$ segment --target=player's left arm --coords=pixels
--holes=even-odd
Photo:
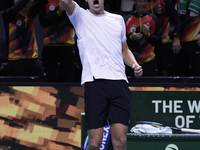
[[[142,76],[143,72],[142,68],[137,62],[133,54],[130,50],[127,44],[127,42],[123,42],[125,43],[122,43],[122,51],[124,63],[134,69],[134,73],[136,77],[138,77]]]

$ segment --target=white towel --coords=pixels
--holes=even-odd
[[[171,128],[167,126],[165,127],[159,126],[155,126],[147,124],[139,124],[135,125],[135,126],[131,128],[130,132],[137,134],[172,134],[172,130]]]

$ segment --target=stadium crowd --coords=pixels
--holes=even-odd
[[[1,15],[5,27],[0,29],[0,33],[5,33],[5,39],[0,38],[0,76],[40,76],[46,82],[80,82],[82,68],[79,56],[79,52],[76,44],[77,38],[73,26],[69,20],[67,15],[59,0],[14,0],[10,1],[0,0],[0,7]],[[200,0],[104,0],[104,6],[106,11],[122,15],[126,24],[127,40],[128,46],[135,56],[137,61],[143,68],[143,76],[200,76]],[[44,31],[39,35],[43,37],[43,45],[40,49],[37,44],[37,37],[35,33],[35,28],[34,18],[38,16],[39,22]],[[88,3],[84,0],[73,0],[84,9],[88,9]],[[127,76],[134,77],[133,69],[127,68],[126,71]],[[42,54],[40,58],[39,53]]]

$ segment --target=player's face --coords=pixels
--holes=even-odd
[[[104,0],[86,0],[86,2],[88,2],[90,10],[91,13],[100,15],[103,14],[104,14]]]
[[[146,11],[147,1],[148,0],[134,0],[136,7],[136,11],[139,13],[144,13]]]

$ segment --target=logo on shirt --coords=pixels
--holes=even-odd
[[[49,8],[50,11],[54,11],[55,10],[55,6],[54,5],[50,5]]]
[[[16,22],[17,26],[21,26],[22,25],[22,21],[21,20],[17,20]]]
[[[136,31],[136,28],[135,27],[131,27],[130,30],[131,34],[132,33]]]

